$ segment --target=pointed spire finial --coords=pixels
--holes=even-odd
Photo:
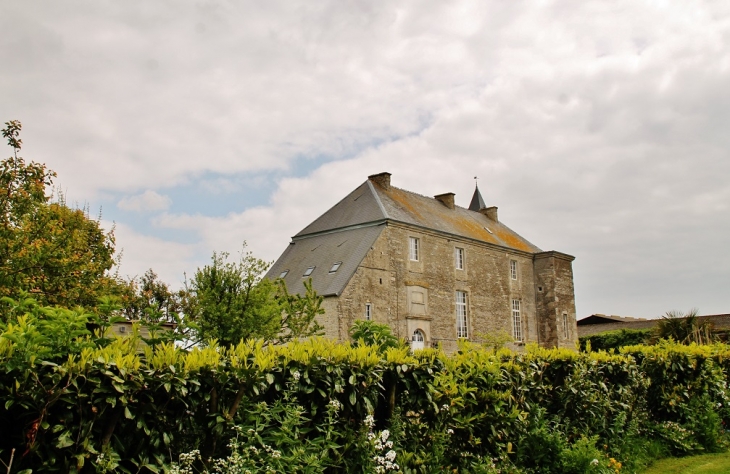
[[[475,176],[475,190],[471,202],[469,206],[469,210],[475,211],[477,212],[481,209],[486,208],[486,205],[480,193],[478,186],[478,178],[479,177]]]

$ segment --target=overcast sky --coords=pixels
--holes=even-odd
[[[153,1],[20,1],[0,3],[0,121],[21,120],[24,158],[48,164],[69,202],[87,206],[109,226],[115,222],[118,249],[123,249],[121,274],[133,277],[151,268],[175,287],[209,259],[214,250],[238,253],[244,240],[257,256],[273,262],[295,234],[374,173],[390,171],[393,185],[426,195],[455,192],[458,206],[468,206],[477,175],[486,204],[499,206],[499,219],[543,250],[556,250],[573,255],[578,318],[598,313],[645,317],[697,307],[703,315],[730,311],[730,1],[715,1],[386,1]]]

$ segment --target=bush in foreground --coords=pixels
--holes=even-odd
[[[630,472],[650,458],[666,453],[681,454],[723,449],[725,440],[722,423],[728,420],[726,385],[730,350],[725,346],[679,346],[671,343],[626,347],[618,354],[530,348],[523,354],[470,348],[449,356],[435,349],[410,353],[406,347],[378,348],[366,345],[350,346],[316,338],[275,347],[251,340],[226,348],[214,344],[185,351],[170,343],[160,343],[138,352],[138,338],[111,339],[89,332],[87,323],[96,317],[85,312],[43,308],[28,303],[0,328],[0,460],[7,464],[13,455],[12,472],[175,472],[216,472],[364,472],[428,473],[433,472]]]

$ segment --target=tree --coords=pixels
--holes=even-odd
[[[89,218],[88,210],[69,208],[60,194],[54,202],[52,194],[46,192],[56,174],[44,165],[33,162],[27,163],[18,155],[22,142],[19,137],[21,126],[19,121],[9,121],[1,132],[13,149],[13,156],[0,163],[0,296],[16,297],[22,290],[30,293],[41,305],[76,306],[94,307],[99,296],[119,292],[122,286],[110,272],[114,262],[115,243],[113,231],[104,233],[98,221]]]
[[[123,313],[127,319],[144,321],[150,323],[174,323],[179,322],[179,316],[183,311],[186,300],[186,290],[172,291],[168,284],[160,280],[158,276],[153,270],[149,268],[141,278],[135,278],[130,281],[131,293],[122,303],[123,307]]]
[[[197,270],[189,287],[189,302],[186,315],[186,323],[194,328],[197,343],[215,339],[221,346],[232,346],[245,339],[264,339],[267,343],[282,344],[294,339],[321,334],[322,328],[315,319],[317,315],[325,313],[321,306],[323,298],[312,289],[311,281],[305,283],[305,295],[289,294],[283,281],[279,279],[273,281],[262,277],[269,264],[247,252],[242,252],[239,262],[230,262],[228,253],[213,253],[211,264]]]
[[[681,344],[689,344],[693,343],[702,344],[712,344],[716,339],[711,322],[706,320],[701,322],[698,318],[698,309],[693,309],[686,313],[674,310],[667,312],[658,323],[656,327],[656,337],[660,339],[672,339]]]

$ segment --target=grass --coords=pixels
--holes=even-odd
[[[730,473],[730,451],[723,453],[709,454],[680,458],[667,458],[658,461],[641,474],[725,474]]]

